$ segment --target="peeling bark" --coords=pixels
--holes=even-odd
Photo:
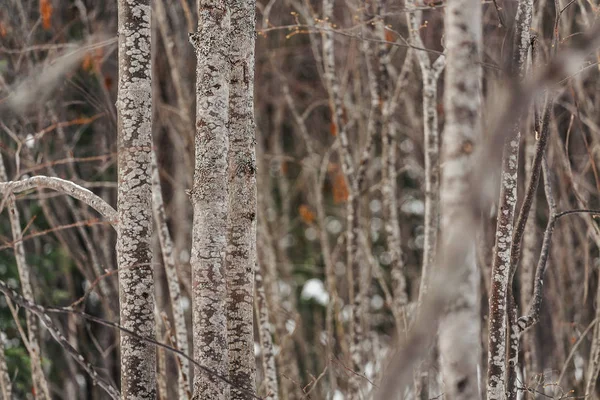
[[[220,0],[199,0],[198,5],[198,31],[190,36],[190,40],[195,49],[197,58],[196,81],[196,120],[194,181],[191,196],[193,208],[193,221],[191,258],[193,301],[193,333],[194,359],[202,365],[228,378],[228,347],[226,311],[227,297],[225,270],[225,257],[227,241],[228,190],[229,104],[230,67],[227,58],[229,51],[228,39],[230,24],[230,13],[228,7]],[[206,375],[201,369],[195,367],[193,399],[229,399],[229,387],[215,377]]]
[[[118,115],[118,196],[117,205],[119,225],[119,235],[117,241],[117,257],[119,272],[119,292],[121,325],[143,337],[155,338],[154,292],[151,243],[152,223],[150,161],[152,146],[151,124],[152,118],[151,67],[150,42],[151,9],[149,0],[120,0],[118,4],[119,42],[119,79],[117,107]],[[156,399],[156,348],[150,344],[126,334],[121,334],[121,392],[126,399]]]

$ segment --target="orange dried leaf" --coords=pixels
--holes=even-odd
[[[90,54],[91,53],[86,53],[86,54],[83,59],[82,64],[82,68],[87,71],[90,71],[92,68],[93,64],[92,57]]]
[[[5,26],[3,25],[5,24],[0,23],[0,37],[5,37],[7,34],[7,30]]]
[[[394,33],[390,30],[389,29],[385,29],[385,40],[389,42],[394,42],[396,41],[396,37]]]
[[[330,132],[332,136],[337,136],[337,127],[335,123],[333,122],[331,122],[330,125]]]
[[[341,173],[337,173],[334,178],[333,185],[332,190],[333,188],[333,199],[335,204],[343,203],[347,200],[349,195],[348,188],[344,175]]]
[[[312,224],[313,223],[315,219],[315,215],[310,209],[307,205],[300,205],[298,209],[299,214],[301,219],[306,223],[308,224]]]
[[[40,9],[40,13],[42,20],[42,25],[44,29],[49,30],[51,27],[51,19],[53,11],[53,6],[52,8],[51,0],[40,0],[39,9]]]

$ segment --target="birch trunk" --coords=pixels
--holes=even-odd
[[[31,283],[31,273],[30,268],[26,261],[24,245],[22,239],[22,231],[20,221],[19,212],[13,194],[9,192],[7,204],[14,244],[14,249],[17,265],[23,296],[27,301],[34,302],[33,291]],[[31,312],[26,311],[26,320],[28,332],[29,349],[34,394],[36,399],[50,400],[51,399],[47,381],[44,375],[41,363],[41,351],[39,341],[39,325],[37,320]],[[0,152],[0,182],[7,182],[7,176],[2,155]]]
[[[151,121],[152,117],[151,68],[150,40],[151,36],[151,9],[149,0],[118,0],[119,61],[119,78],[117,107],[118,115],[118,193],[117,208],[119,224],[119,235],[117,241],[117,256],[119,271],[119,292],[121,325],[143,337],[155,338],[154,292],[151,243],[152,217],[150,163],[152,143]],[[154,346],[126,334],[121,334],[121,392],[125,399],[156,399],[156,351]]]
[[[479,275],[475,259],[475,227],[464,224],[474,224],[472,213],[467,207],[472,196],[471,172],[474,167],[473,151],[479,146],[481,133],[480,108],[481,68],[479,64],[482,43],[481,4],[476,0],[451,0],[447,3],[445,26],[447,50],[445,93],[446,122],[442,152],[442,162],[444,166],[441,182],[440,198],[441,214],[441,238],[445,249],[451,249],[460,242],[469,241],[459,245],[462,250],[456,254],[446,254],[447,268],[454,268],[451,273],[460,275],[459,286],[456,290],[456,294],[439,324],[439,344],[441,372],[445,385],[445,398],[450,399],[479,399],[477,368],[481,358],[480,334]]]
[[[229,201],[227,259],[227,311],[229,362],[229,376],[233,383],[250,391],[255,392],[255,368],[253,314],[254,294],[254,269],[256,262],[256,213],[257,207],[254,102],[253,90],[254,84],[255,10],[256,0],[230,0],[231,26],[230,59],[231,65],[229,107],[230,144],[228,158]],[[248,395],[236,390],[232,390],[231,399],[245,399]]]
[[[197,58],[196,81],[196,97],[195,173],[191,195],[193,210],[192,248],[191,255],[193,306],[193,334],[194,360],[224,377],[228,376],[228,351],[226,305],[225,256],[227,240],[228,190],[228,162],[229,84],[230,76],[227,56],[229,49],[227,37],[230,25],[229,8],[220,0],[198,0],[198,31],[189,37],[195,49]],[[229,388],[221,381],[195,367],[193,399],[229,399]]]

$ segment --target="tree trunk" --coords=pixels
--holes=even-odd
[[[254,104],[254,93],[255,0],[232,0],[230,4],[231,12],[231,26],[230,59],[231,64],[229,110],[230,144],[228,157],[229,207],[227,258],[227,312],[229,359],[229,376],[233,383],[250,391],[255,392],[255,368],[253,316],[254,294],[254,269],[256,262],[256,214],[257,206]],[[231,399],[245,399],[248,395],[232,389]]]
[[[151,123],[152,113],[150,41],[151,9],[149,0],[119,0],[118,5],[119,61],[119,78],[117,107],[118,115],[118,208],[119,234],[117,242],[117,256],[119,271],[119,290],[121,324],[141,336],[155,338],[154,301],[154,292],[151,244],[152,222],[150,164],[152,141]],[[125,334],[121,334],[121,392],[125,399],[156,399],[156,379],[155,375],[156,351],[154,346]]]
[[[193,212],[192,248],[191,257],[193,302],[193,336],[194,360],[224,377],[228,376],[228,351],[226,305],[227,292],[225,278],[225,257],[227,241],[228,201],[229,85],[230,71],[227,56],[229,52],[228,38],[230,23],[230,13],[226,5],[220,0],[198,0],[198,31],[190,36],[197,58],[196,83],[196,119],[194,184],[191,193]],[[195,368],[193,399],[229,399],[229,387],[213,375],[209,376],[201,369]]]
[[[445,24],[447,52],[445,95],[446,122],[442,152],[443,171],[440,194],[441,218],[441,239],[448,252],[445,256],[446,268],[454,268],[449,273],[460,274],[459,285],[454,296],[439,324],[439,344],[441,372],[445,385],[445,399],[479,399],[477,370],[481,357],[480,334],[479,275],[475,259],[475,232],[473,212],[469,208],[473,188],[471,176],[474,166],[473,152],[479,146],[481,134],[480,106],[481,68],[479,64],[482,40],[481,21],[482,15],[480,2],[476,0],[451,0],[447,3]]]

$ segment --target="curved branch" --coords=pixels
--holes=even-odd
[[[89,190],[70,181],[54,177],[42,176],[40,175],[16,181],[12,181],[0,183],[0,192],[6,196],[11,193],[17,193],[36,188],[48,188],[71,196],[83,202],[94,209],[110,222],[114,229],[118,231],[118,216],[117,211],[104,200]]]

